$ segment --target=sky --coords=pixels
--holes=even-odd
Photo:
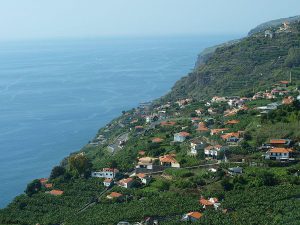
[[[269,20],[292,16],[300,14],[300,0],[243,0],[0,0],[0,40],[58,38],[110,37],[133,36],[161,36],[184,35],[200,35],[245,34],[252,28],[261,23]]]

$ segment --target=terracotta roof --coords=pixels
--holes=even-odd
[[[190,135],[190,133],[186,132],[179,132],[178,135],[185,137],[191,136]]]
[[[135,129],[143,129],[143,126],[135,126]]]
[[[175,160],[174,155],[166,155],[159,157],[160,162],[171,163],[177,163],[176,158]]]
[[[110,168],[103,168],[103,172],[116,172],[114,173],[118,172],[118,169],[114,168],[116,169]]]
[[[236,124],[237,124],[241,121],[237,120],[230,120],[225,123],[226,124],[231,124],[229,125]]]
[[[44,184],[48,182],[48,178],[40,178],[39,180],[41,184]]]
[[[197,131],[208,131],[209,130],[203,122],[200,122],[198,126]]]
[[[211,129],[211,133],[213,134],[217,134],[223,131],[225,131],[229,129],[227,128],[221,128],[219,129]]]
[[[127,184],[133,181],[133,178],[126,178],[119,181],[119,182],[123,184]]]
[[[283,84],[289,84],[289,81],[281,81],[278,83]]]
[[[271,139],[270,142],[270,144],[285,144],[287,141],[284,139]]]
[[[229,133],[222,135],[221,134],[221,138],[224,140],[227,140],[228,138],[233,137],[239,138],[240,134],[239,136],[239,133],[235,133],[237,132],[233,133]]]
[[[51,183],[46,183],[44,186],[47,188],[52,188],[53,186],[53,184]]]
[[[159,124],[162,126],[174,126],[176,123],[177,122],[171,121],[164,121]]]
[[[113,192],[108,195],[106,196],[109,197],[114,198],[118,198],[124,195],[120,194],[122,193],[115,192]]]
[[[143,173],[139,173],[135,175],[140,178],[145,178],[147,175]]]
[[[152,163],[155,159],[156,158],[148,157],[142,157],[144,158],[140,158],[139,161],[139,162],[144,163]]]
[[[201,202],[199,203],[205,206],[212,206],[214,203],[206,199],[202,198],[201,198],[199,202]]]
[[[155,143],[159,143],[163,142],[163,139],[159,138],[156,138],[152,139],[152,142]]]
[[[203,215],[199,212],[191,212],[187,214],[187,215],[196,219],[200,219]]]
[[[59,196],[57,195],[62,195],[64,192],[60,190],[51,190],[49,193],[52,195]]]
[[[274,148],[268,151],[271,153],[288,153],[294,151],[292,149],[280,148]]]

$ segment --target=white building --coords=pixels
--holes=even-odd
[[[104,178],[109,178],[111,179],[115,178],[116,174],[120,172],[119,171],[118,169],[107,168],[103,168],[102,171],[95,171],[91,173],[92,178],[93,177]]]
[[[174,142],[184,142],[186,139],[187,138],[191,135],[190,134],[186,132],[180,132],[175,134],[174,135]]]
[[[151,181],[151,176],[147,175],[143,173],[139,173],[135,175],[140,179],[142,183],[146,185],[147,184]]]
[[[204,153],[206,157],[210,157],[215,159],[219,156],[221,151],[224,150],[223,146],[219,145],[214,145],[216,146],[208,146],[204,148]]]
[[[190,152],[189,154],[194,156],[198,155],[198,151],[202,148],[203,148],[204,144],[202,141],[191,141],[190,146]]]
[[[271,149],[266,152],[265,159],[280,160],[289,160],[291,157],[291,155],[293,151],[292,149],[284,148],[274,148],[272,149]]]

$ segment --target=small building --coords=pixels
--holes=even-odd
[[[44,184],[44,187],[48,189],[49,189],[53,188],[53,184],[51,183],[48,183]]]
[[[290,96],[286,97],[284,97],[282,101],[282,104],[285,105],[289,105],[293,104],[294,100],[295,100],[294,97]]]
[[[96,171],[92,172],[91,176],[93,177],[104,178],[111,178],[111,179],[115,178],[116,174],[120,173],[119,172],[119,170],[118,169],[108,168],[103,168],[102,171]]]
[[[204,122],[200,122],[198,125],[198,128],[196,130],[200,132],[208,132],[209,130],[207,127]]]
[[[181,221],[186,222],[193,222],[197,221],[203,216],[202,213],[195,211],[193,212],[189,212],[191,213],[184,214],[181,220]]]
[[[109,187],[113,185],[114,181],[113,183],[113,179],[109,178],[107,178],[103,181],[103,185],[106,187]]]
[[[264,34],[265,37],[268,37],[272,39],[274,36],[274,32],[270,30],[266,30]]]
[[[135,131],[138,132],[142,132],[143,130],[143,126],[135,126]]]
[[[139,158],[136,167],[137,168],[139,169],[140,168],[151,170],[153,169],[153,166],[155,162],[157,159],[158,158],[148,157],[142,157],[144,158]]]
[[[50,193],[49,194],[56,196],[60,196],[61,195],[65,192],[61,190],[52,190],[48,192]]]
[[[238,132],[231,132],[233,133],[229,133],[222,135],[221,134],[221,138],[229,144],[237,144],[235,143],[239,142],[240,138],[240,133]]]
[[[231,175],[238,175],[243,173],[243,168],[239,167],[231,167],[233,168],[228,168],[228,173]]]
[[[209,158],[217,159],[220,154],[221,151],[224,150],[223,146],[219,145],[215,145],[213,146],[208,146],[204,148],[204,153],[206,157],[211,157]]]
[[[111,200],[116,199],[120,199],[124,196],[120,193],[116,192],[111,192],[110,194],[106,196],[108,200],[109,199]]]
[[[170,127],[176,125],[176,122],[172,121],[164,121],[160,123],[161,126],[166,127]]]
[[[174,142],[184,142],[189,136],[190,138],[190,134],[187,132],[178,132],[180,133],[176,133],[174,136]]]
[[[142,183],[146,185],[149,184],[150,180],[151,182],[152,177],[143,173],[139,173],[135,175],[140,179]]]
[[[190,142],[190,150],[189,155],[195,156],[198,155],[198,151],[201,149],[203,149],[204,145],[204,143],[202,141],[194,140]]]
[[[291,144],[291,140],[289,139],[271,139],[270,141],[270,145],[274,146],[275,147],[284,147],[282,148],[286,147],[289,147]]]
[[[166,155],[159,157],[160,164],[165,167],[181,168],[180,167],[180,165],[175,158],[175,155],[173,154],[168,154],[170,155]]]
[[[216,210],[219,208],[220,204],[217,198],[212,198],[206,199],[202,197],[201,197],[199,201],[203,208],[204,209],[210,208],[214,208]]]
[[[152,143],[160,143],[164,141],[162,138],[153,138],[152,141]]]
[[[292,149],[284,148],[275,148],[271,149],[266,152],[265,159],[275,160],[279,160],[286,161],[290,159],[293,152],[293,150]]]
[[[230,120],[225,123],[227,125],[234,125],[239,123],[241,121],[237,120]]]
[[[132,178],[126,178],[124,179],[123,179],[118,182],[118,186],[126,188],[131,188],[134,182],[134,179]]]
[[[211,129],[210,134],[212,136],[217,134],[221,134],[219,133],[223,134],[223,132],[228,130],[230,128],[221,128],[219,129]]]

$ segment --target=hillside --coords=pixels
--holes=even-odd
[[[4,209],[0,209],[0,225],[94,225],[98,224],[113,225],[170,225],[191,223],[196,224],[248,225],[261,224],[268,225],[281,224],[298,225],[300,220],[300,115],[299,68],[300,64],[299,37],[299,24],[295,23],[285,28],[274,27],[272,38],[262,32],[229,44],[222,45],[210,52],[211,56],[191,74],[177,82],[171,93],[161,99],[169,102],[140,103],[139,107],[126,111],[99,130],[94,139],[81,149],[63,160],[61,164],[53,168],[48,178],[36,178],[28,184],[23,194],[19,195]],[[287,80],[292,71],[292,81]],[[248,96],[234,96],[242,93]]]
[[[194,71],[177,82],[170,93],[166,97],[166,99],[189,97],[200,99],[207,97],[211,97],[215,95],[247,95],[251,94],[255,91],[264,90],[265,87],[276,81],[289,79],[289,73],[292,72],[293,80],[299,84],[300,74],[300,65],[295,54],[299,54],[300,40],[300,24],[296,22],[291,24],[287,30],[280,27],[275,27],[272,32],[273,37],[265,36],[265,32],[263,31],[244,38],[237,42],[232,44],[219,47],[215,50],[205,62],[200,64]],[[290,63],[290,60],[293,60],[298,63]]]

